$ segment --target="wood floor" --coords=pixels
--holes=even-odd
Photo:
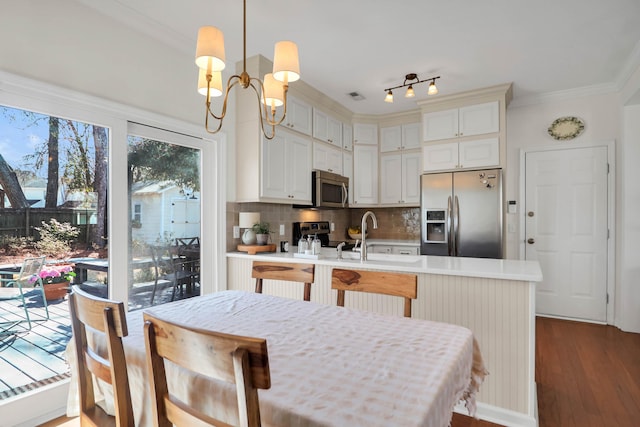
[[[640,334],[625,333],[614,327],[546,318],[536,318],[536,376],[539,411],[539,427],[634,427],[640,425]],[[454,414],[452,427],[495,427],[499,425]],[[79,427],[79,420],[63,417],[43,425],[47,427]]]

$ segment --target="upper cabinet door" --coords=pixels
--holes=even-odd
[[[328,142],[341,148],[342,142],[342,122],[332,117],[328,117],[327,129],[328,131]]]
[[[312,135],[312,107],[305,103],[292,97],[288,96],[287,101],[287,116],[282,124],[292,130],[308,135]]]
[[[473,105],[465,107],[459,109],[459,136],[466,136],[479,135],[499,132],[499,101]]]
[[[459,144],[456,142],[441,144],[423,146],[423,161],[422,165],[425,172],[441,170],[454,169],[458,167],[458,148]]]
[[[352,151],[353,149],[353,128],[351,125],[343,124],[342,135],[342,141],[343,149],[347,150],[348,151]]]
[[[452,109],[423,114],[423,127],[424,141],[430,141],[454,138],[458,137],[458,109]]]
[[[417,149],[421,147],[420,123],[414,123],[402,125],[402,146],[404,150]]]
[[[391,127],[380,128],[380,152],[388,152],[400,150],[402,149],[402,130],[401,126],[395,126]]]
[[[353,125],[354,137],[354,143],[359,144],[378,145],[377,124],[371,124],[357,123]]]
[[[313,137],[322,141],[327,142],[329,138],[328,133],[328,117],[325,113],[314,108],[313,111]]]

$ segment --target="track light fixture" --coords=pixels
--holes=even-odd
[[[438,90],[435,83],[435,80],[440,78],[440,76],[427,78],[428,79],[420,80],[416,73],[410,73],[405,76],[404,84],[393,87],[385,89],[386,95],[384,101],[389,103],[393,103],[393,90],[399,88],[408,87],[404,96],[408,98],[415,96],[415,92],[413,88],[413,85],[429,81],[430,83],[427,91],[427,95],[434,95],[438,93]]]
[[[263,80],[249,75],[246,70],[246,0],[243,0],[243,72],[239,75],[233,75],[228,79],[226,88],[223,92],[221,72],[225,67],[224,37],[222,31],[215,27],[207,26],[199,28],[196,50],[196,63],[199,68],[198,92],[206,97],[205,104],[206,108],[205,127],[207,132],[214,134],[220,130],[227,111],[227,104],[230,91],[234,86],[238,85],[245,89],[251,87],[256,93],[258,100],[258,115],[260,119],[260,126],[265,138],[272,139],[275,135],[275,126],[283,122],[287,112],[287,96],[289,83],[296,81],[300,76],[297,45],[290,41],[281,41],[275,44],[273,67],[273,73],[266,73]],[[217,116],[211,109],[211,97],[224,95],[224,99],[221,113]],[[218,121],[217,127],[212,130],[209,126],[209,116]],[[281,118],[276,118],[276,109],[279,105],[284,107]],[[269,133],[265,127],[271,127]]]

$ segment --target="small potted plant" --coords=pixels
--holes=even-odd
[[[261,222],[253,225],[253,230],[256,234],[257,245],[265,245],[267,244],[271,233],[270,228],[270,224],[266,222]]]
[[[43,267],[38,276],[34,276],[29,280],[34,283],[40,278],[42,282],[46,299],[49,301],[64,298],[68,292],[71,281],[76,275],[71,265],[66,264],[64,265],[53,265]]]

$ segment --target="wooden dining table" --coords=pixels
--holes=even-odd
[[[486,373],[478,346],[470,330],[456,325],[409,318],[382,315],[345,308],[240,291],[223,291],[216,293],[157,306],[144,310],[162,318],[211,330],[266,339],[271,373],[271,389],[259,391],[262,426],[363,426],[420,426],[445,427],[449,425],[454,405],[463,400],[472,413],[475,409],[475,395]],[[180,368],[169,364],[167,371],[169,386],[175,387],[179,396],[195,407],[237,425],[237,404],[232,386],[195,376]],[[142,310],[127,314],[129,335],[124,342],[135,419],[138,426],[152,426],[152,407],[146,370]],[[75,382],[75,359],[72,347],[66,350],[73,371],[67,415],[77,414],[77,386]],[[103,392],[109,409],[110,388],[97,387]]]

